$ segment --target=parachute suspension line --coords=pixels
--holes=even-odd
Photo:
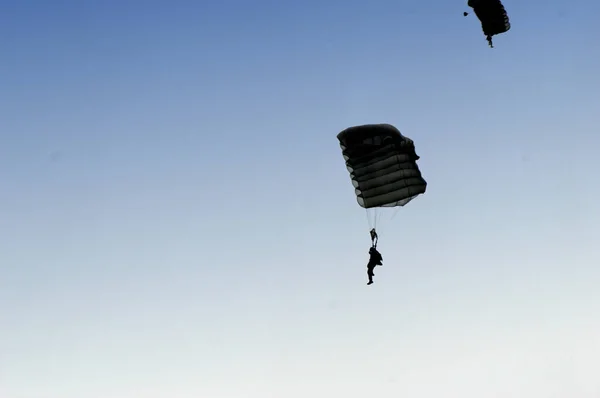
[[[377,246],[378,237],[377,230],[381,225],[381,219],[382,213],[381,209],[377,208],[374,209],[375,213],[375,221],[374,226],[372,232],[373,232],[372,237],[372,242],[373,248]]]
[[[376,247],[375,238],[376,240],[377,235],[376,231],[377,215],[376,209],[365,209],[366,211],[365,212],[370,231],[369,231],[371,238],[373,248],[374,247]]]
[[[369,227],[370,228],[377,228],[381,220],[381,213],[380,209],[376,208],[368,208],[370,209],[366,209],[366,215]]]
[[[372,237],[373,235],[373,231],[377,230],[376,229],[377,223],[377,216],[376,209],[370,208],[372,209],[367,209],[368,222],[369,230]]]
[[[401,207],[397,205],[391,213],[380,208],[375,208],[371,209],[374,215],[374,222],[368,226],[374,231],[378,240],[378,233],[387,230],[387,227],[400,211]]]
[[[376,247],[378,238],[376,230],[380,215],[379,209],[375,208],[370,208],[366,210],[367,219],[370,231],[369,231],[372,243],[372,247]]]
[[[390,220],[391,222],[394,219],[399,212],[400,211],[400,207],[398,205],[394,211]]]
[[[372,216],[371,218],[371,214],[370,209],[366,209],[365,213],[367,220],[367,221],[369,228],[374,228],[374,220]]]
[[[391,223],[399,212],[400,212],[401,207],[397,206],[394,210],[388,221],[387,219],[386,225],[392,224]]]

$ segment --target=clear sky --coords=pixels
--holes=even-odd
[[[361,397],[396,398],[597,398],[600,394],[600,238],[599,181],[600,4],[594,1],[503,1],[513,22],[511,32],[495,37],[495,49],[488,48],[476,16],[463,17],[467,1],[306,1],[0,0],[0,398],[250,398]],[[375,284],[367,287],[368,223],[356,200],[335,135],[345,127],[368,123],[391,123],[415,141],[428,192],[400,210],[383,228],[379,242],[385,265],[376,270]]]

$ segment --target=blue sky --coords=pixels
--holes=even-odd
[[[494,39],[496,49],[489,49],[474,15],[463,18],[466,2],[337,1],[296,3],[269,1],[22,1],[0,1],[0,394],[4,398],[293,398],[311,396],[417,398],[462,397],[590,398],[599,396],[600,320],[600,238],[597,169],[600,52],[597,2],[584,0],[572,6],[566,1],[503,1],[513,22],[511,31]],[[363,210],[357,204],[335,135],[344,128],[364,123],[391,123],[415,141],[429,192],[409,204],[383,226],[379,244],[386,264],[376,270],[375,285],[365,286],[369,227]]]

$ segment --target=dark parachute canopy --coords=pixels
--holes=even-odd
[[[468,6],[472,8],[481,23],[483,32],[489,44],[493,49],[492,36],[507,32],[511,27],[507,13],[503,5],[500,0],[468,0]],[[465,11],[464,16],[469,15]]]
[[[388,124],[372,124],[347,128],[337,135],[346,166],[350,174],[357,198],[358,204],[365,209],[380,207],[387,207],[404,206],[417,196],[425,193],[427,184],[423,178],[416,162],[419,158],[415,151],[414,142],[407,137],[403,136],[397,128]]]

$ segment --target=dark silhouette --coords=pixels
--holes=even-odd
[[[374,245],[372,246],[369,251],[369,255],[370,255],[369,261],[367,265],[367,273],[369,280],[368,285],[369,285],[373,284],[374,268],[378,265],[382,266],[382,260],[383,262],[382,256],[377,250]]]
[[[500,0],[468,0],[468,6],[473,9],[478,19],[480,20],[483,32],[490,47],[493,48],[492,36],[504,33],[511,29],[511,25],[506,11]],[[463,13],[464,16],[469,15],[468,11]]]
[[[426,193],[427,183],[423,177],[417,162],[420,158],[416,152],[414,141],[400,133],[399,129],[387,123],[381,123],[349,127],[342,131],[337,136],[347,170],[348,170],[358,205],[365,209],[373,209],[377,215],[379,208],[403,207],[419,196]],[[378,238],[375,220],[372,220],[370,235],[373,250],[369,251],[370,257],[368,267],[369,284],[373,283],[373,271],[376,265],[382,265],[381,253],[377,252]]]

